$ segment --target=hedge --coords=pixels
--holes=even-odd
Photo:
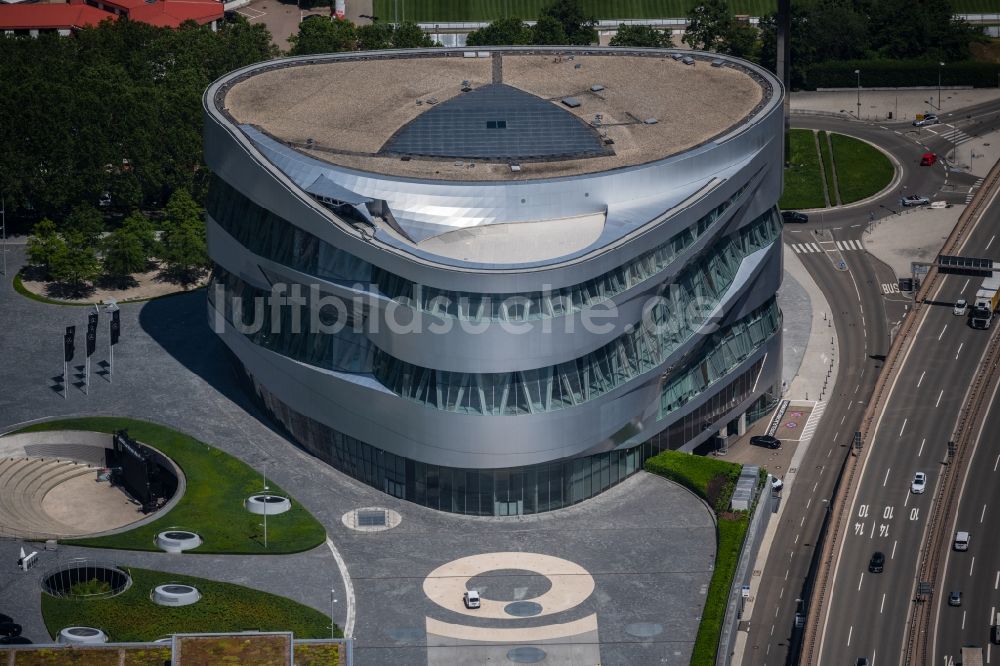
[[[805,77],[806,89],[827,88],[856,88],[858,80],[855,70],[861,71],[861,84],[863,88],[937,86],[940,68],[942,86],[971,86],[981,88],[997,87],[1000,64],[970,61],[950,63],[941,68],[936,61],[875,59],[874,60],[832,61],[814,64],[807,69]]]

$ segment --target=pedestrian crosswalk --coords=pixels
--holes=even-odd
[[[970,188],[966,195],[965,202],[967,204],[971,203],[971,202],[974,197],[976,192],[981,186],[983,182],[984,178],[979,178]]]
[[[789,244],[792,250],[797,254],[816,253],[827,251],[831,252],[836,250],[845,251],[864,251],[864,247],[860,240],[848,240],[840,241],[836,241],[793,243]]]
[[[972,140],[974,138],[960,129],[952,127],[951,125],[945,125],[951,129],[948,129],[938,133],[940,137],[956,145]]]

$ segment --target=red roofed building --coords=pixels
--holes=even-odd
[[[129,19],[161,27],[179,27],[185,20],[193,20],[200,24],[212,24],[213,30],[224,16],[224,4],[217,0],[86,0],[86,4]]]
[[[84,4],[40,4],[14,5],[0,4],[0,31],[6,34],[38,36],[39,32],[49,32],[56,31],[66,37],[79,28],[97,26],[102,20],[116,20],[118,16]]]
[[[202,25],[210,24],[214,31],[224,14],[224,4],[218,0],[70,0],[70,4],[0,4],[0,32],[7,34],[19,34],[37,36],[40,32],[55,31],[62,35],[69,35],[80,28],[96,26],[104,19],[114,20],[121,18],[147,23],[155,26],[175,28],[188,20],[193,20]]]

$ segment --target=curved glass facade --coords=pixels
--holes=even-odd
[[[441,410],[487,415],[511,415],[547,412],[577,405],[595,399],[662,364],[681,345],[692,338],[731,284],[743,259],[774,242],[782,227],[773,209],[709,248],[700,259],[690,264],[663,296],[657,299],[633,329],[583,357],[553,366],[502,373],[462,373],[423,367],[396,358],[373,346],[364,335],[343,325],[337,333],[307,330],[295,324],[292,308],[275,309],[264,306],[268,294],[219,269],[209,290],[213,300],[220,286],[226,293],[224,311],[227,319],[256,344],[311,365],[346,372],[371,372],[380,383],[401,397]],[[709,383],[726,373],[715,369],[726,358],[708,362],[702,378],[692,377],[676,388],[675,394],[699,393],[705,381]],[[303,297],[305,306],[310,307],[308,297]]]
[[[255,254],[302,272],[332,281],[374,284],[381,294],[400,303],[429,313],[471,321],[522,321],[563,316],[598,304],[655,277],[667,269],[680,254],[713,228],[726,212],[739,202],[749,188],[749,183],[744,185],[725,201],[665,242],[645,252],[631,261],[584,283],[545,292],[501,293],[489,294],[438,289],[415,283],[336,248],[257,205],[220,179],[213,178],[205,210],[220,227]]]

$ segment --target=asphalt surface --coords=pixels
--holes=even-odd
[[[995,434],[1000,426],[1000,403],[995,395],[962,488],[962,494],[954,525],[954,531],[970,532],[969,550],[964,552],[949,551],[939,592],[933,600],[936,606],[936,627],[934,649],[934,662],[941,665],[947,658],[957,662],[961,646],[976,645],[983,647],[986,663],[990,663],[993,651],[1000,650],[1000,646],[990,644],[990,626],[996,622],[997,610],[1000,605],[1000,540],[993,537],[1000,503],[1000,449],[997,445]],[[948,594],[953,590],[962,592],[961,607],[949,607]]]
[[[947,169],[945,163],[921,168],[920,155],[929,151],[944,157],[955,146],[941,135],[960,127],[966,136],[977,136],[1000,127],[1000,102],[993,102],[941,115],[943,123],[925,130],[906,123],[860,123],[829,117],[792,115],[792,126],[840,132],[872,142],[893,156],[900,167],[900,177],[893,188],[871,201],[811,215],[809,224],[787,226],[783,238],[797,252],[813,246],[821,252],[798,252],[829,303],[840,346],[838,380],[809,449],[795,473],[795,480],[785,498],[786,506],[763,571],[754,577],[755,609],[750,624],[744,665],[794,663],[799,631],[793,628],[794,616],[808,592],[806,581],[828,500],[866,406],[890,343],[890,333],[905,314],[909,300],[889,288],[897,279],[889,267],[859,249],[861,236],[869,221],[898,212],[900,196],[913,193],[954,204],[963,204],[977,177]],[[906,606],[892,633],[853,628],[869,611],[885,617],[880,592],[867,608],[848,601],[846,609],[831,613],[830,634],[843,627],[843,638],[831,638],[823,645],[832,651],[837,641],[843,645],[828,663],[854,663],[859,639],[854,632],[868,633],[872,642],[879,636],[897,656],[903,639]],[[893,506],[890,533],[896,542],[903,502],[910,503],[895,486],[907,490],[912,471],[900,461],[890,490],[884,469],[878,483],[887,483],[877,511]],[[909,390],[898,393],[900,403],[918,398],[924,402],[892,408],[901,412],[919,405],[924,417],[950,432],[955,416],[942,427],[941,415],[926,409],[924,394],[911,395]],[[853,543],[854,559],[864,562],[842,566],[839,575],[845,578],[865,570],[874,547]],[[967,376],[940,381],[941,376],[929,373],[935,379],[920,386],[927,392],[932,383],[940,385],[928,403],[934,406],[943,387],[968,386]],[[955,415],[964,392],[961,388],[942,394],[939,409],[953,409]],[[908,603],[914,570],[910,567],[909,576],[896,580],[898,593]],[[965,279],[949,278],[944,282],[956,299]],[[983,224],[968,247],[989,242]],[[974,369],[967,348],[962,364],[952,360],[951,368]],[[937,471],[929,468],[930,482],[924,499],[929,501]],[[892,570],[901,571],[891,559],[882,580],[893,578]],[[871,499],[867,528],[871,534],[874,512]],[[899,456],[912,456],[912,450],[892,448]],[[863,482],[875,477],[871,460]],[[938,316],[950,315],[950,306],[935,309]],[[913,365],[922,364],[922,354],[913,353]],[[981,333],[965,328],[961,334]],[[974,295],[972,282],[966,295]],[[848,633],[854,646],[846,645]],[[912,436],[914,424],[906,424]],[[920,511],[917,523],[927,514]],[[891,471],[893,459],[885,465]]]

